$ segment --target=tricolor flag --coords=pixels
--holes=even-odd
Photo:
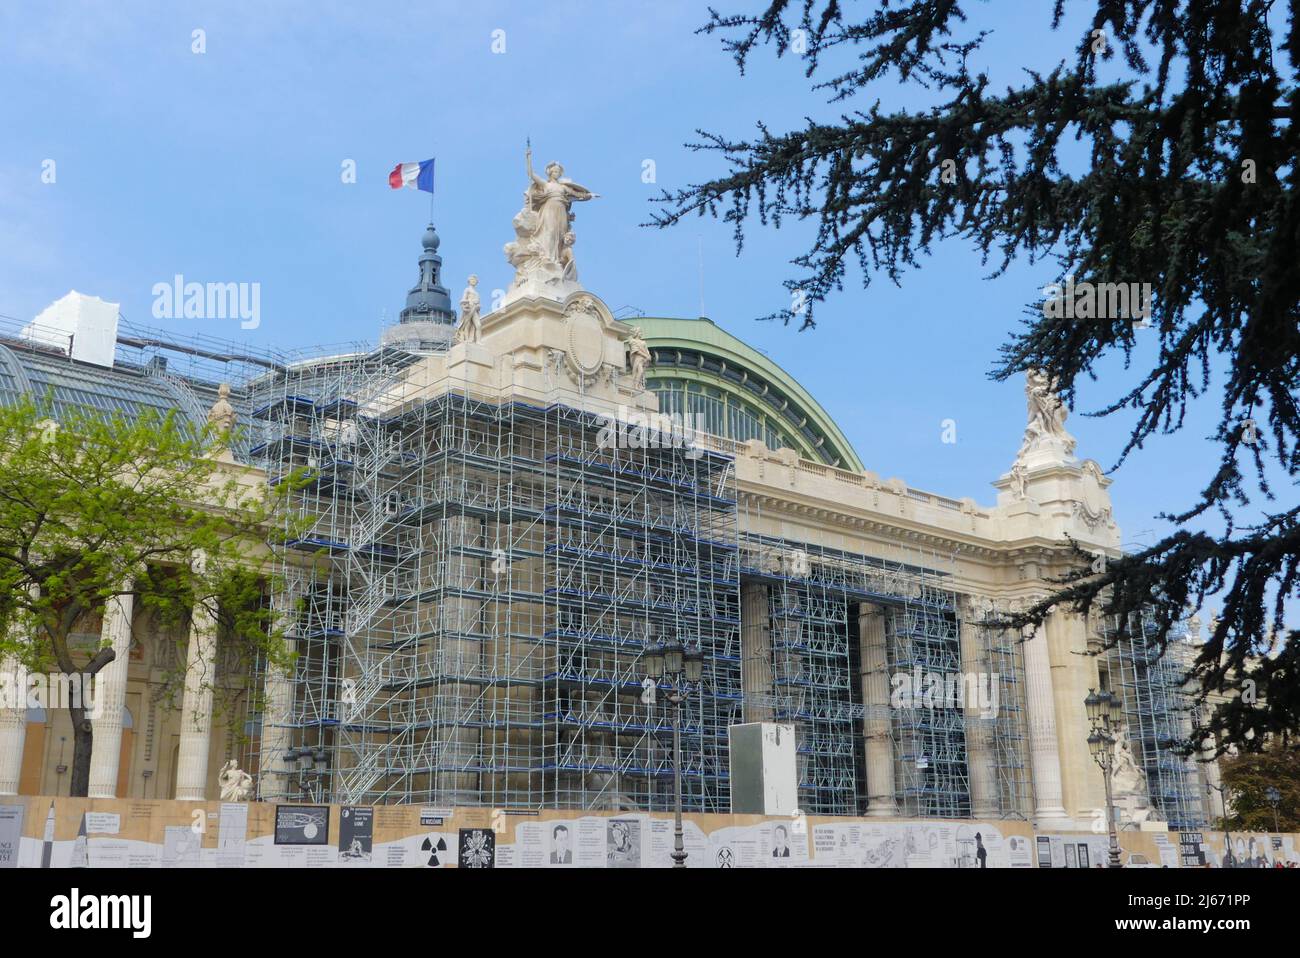
[[[403,187],[425,191],[430,193],[434,193],[434,158],[416,163],[400,163],[392,171],[389,176],[389,183],[391,188],[396,189]]]

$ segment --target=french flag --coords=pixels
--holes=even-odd
[[[389,184],[391,188],[398,189],[403,187],[425,191],[432,194],[434,190],[434,158],[416,163],[400,163],[389,173]]]

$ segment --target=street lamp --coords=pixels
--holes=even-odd
[[[300,749],[291,748],[283,754],[283,760],[290,776],[297,774],[296,784],[307,799],[313,801],[318,800],[317,788],[329,764],[329,753],[323,748],[312,749],[304,746]]]
[[[1091,729],[1087,740],[1090,752],[1094,760],[1102,770],[1105,788],[1106,812],[1109,836],[1109,868],[1121,868],[1120,853],[1112,794],[1112,776],[1115,758],[1114,747],[1118,738],[1115,732],[1121,717],[1122,708],[1119,698],[1110,692],[1090,689],[1084,703]]]
[[[1269,786],[1265,793],[1266,799],[1273,809],[1274,825],[1274,833],[1279,832],[1278,817],[1278,810],[1281,798],[1281,792],[1274,786]]]
[[[681,708],[691,693],[701,682],[703,670],[703,654],[698,644],[686,645],[678,641],[652,643],[641,655],[645,675],[656,690],[660,680],[666,680],[669,688],[664,700],[672,707],[674,794],[675,820],[674,850],[671,854],[675,868],[684,868],[688,856],[684,848],[682,816],[680,723]],[[656,699],[651,695],[646,703],[653,705]]]

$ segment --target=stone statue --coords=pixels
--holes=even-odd
[[[240,769],[236,760],[232,759],[224,764],[219,774],[220,796],[223,802],[242,802],[252,799],[254,782],[252,776]]]
[[[633,387],[640,389],[645,387],[646,370],[651,358],[651,354],[643,338],[642,331],[639,327],[633,327],[632,334],[626,342],[627,356]]]
[[[1129,742],[1126,727],[1121,726],[1114,747],[1114,768],[1112,781],[1115,795],[1118,799],[1130,795],[1141,798],[1147,798],[1145,773],[1136,761]]]
[[[1026,470],[1022,462],[1018,460],[1013,465],[1009,473],[1011,481],[1011,491],[1016,501],[1023,501],[1028,499],[1026,484],[1027,479]]]
[[[563,240],[563,248],[561,256],[561,265],[563,269],[563,279],[568,282],[578,283],[576,264],[573,251],[573,246],[576,240],[575,234],[570,230],[565,233]]]
[[[1053,443],[1061,445],[1066,455],[1072,455],[1077,442],[1065,428],[1068,411],[1057,394],[1054,381],[1046,373],[1036,369],[1029,369],[1026,375],[1026,392],[1028,420],[1018,459],[1031,449],[1042,444]]]
[[[455,336],[455,342],[462,342],[479,343],[481,335],[480,304],[480,297],[475,288],[478,283],[478,277],[471,274],[468,278],[468,284],[464,291],[460,300],[460,320]]]
[[[229,384],[221,383],[218,390],[218,399],[211,408],[208,414],[208,423],[219,437],[228,437],[235,427],[237,419],[236,412],[229,400],[231,388]]]
[[[576,288],[576,267],[573,260],[572,203],[598,198],[596,194],[563,176],[563,167],[555,162],[546,165],[544,178],[533,171],[531,147],[525,153],[528,182],[523,207],[513,220],[517,240],[505,245],[506,259],[517,269],[511,291],[529,288],[536,294],[566,292],[562,288],[566,283]]]

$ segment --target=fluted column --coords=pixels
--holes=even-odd
[[[868,804],[866,815],[874,817],[898,816],[894,780],[895,763],[890,714],[890,689],[886,644],[885,611],[882,607],[863,602],[859,609],[859,628],[862,692],[865,713],[864,728]]]
[[[216,621],[205,604],[200,603],[193,608],[186,666],[178,761],[176,773],[176,800],[201,801],[206,800],[213,705],[213,689],[215,678]]]
[[[17,657],[0,657],[0,679],[6,686],[12,697],[10,701],[0,700],[0,795],[17,795],[19,787],[25,743],[27,700],[27,671]],[[19,626],[14,624],[11,628],[10,637],[17,640],[23,638]],[[29,595],[34,596],[38,594],[35,586],[30,586]]]
[[[293,668],[281,668],[268,663],[263,686],[263,703],[257,775],[258,795],[264,800],[290,798],[290,773],[283,756],[292,746],[292,726],[295,690]],[[276,626],[283,628],[286,647],[290,654],[296,651],[296,637],[299,633],[297,604],[302,596],[302,585],[295,579],[290,579],[279,593],[272,596],[272,608],[276,617]]]
[[[746,722],[770,721],[773,713],[770,703],[773,679],[772,670],[770,618],[767,586],[749,581],[741,586],[741,621],[742,689],[744,700],[743,714]]]
[[[960,601],[959,641],[965,691],[964,724],[972,815],[976,818],[989,818],[999,815],[998,788],[993,752],[993,723],[997,715],[991,709],[1003,707],[1001,677],[991,676],[973,597],[963,596]],[[978,689],[991,688],[997,682],[997,700],[989,703],[988,712],[982,707],[977,694],[971,694]]]
[[[26,671],[15,658],[0,659],[0,679],[6,693],[5,700],[0,702],[0,796],[16,795],[18,791],[25,741],[26,717]]]
[[[115,658],[96,676],[95,691],[100,716],[93,720],[93,737],[88,792],[90,798],[115,798],[119,771],[126,688],[127,683],[134,597],[128,594],[109,598],[104,611],[100,641],[114,648]]]
[[[1056,728],[1055,709],[1046,625],[1042,625],[1031,635],[1028,626],[1025,631],[1024,655],[1026,686],[1026,707],[1029,730],[1030,756],[1035,798],[1035,822],[1037,826],[1067,827],[1071,824],[1064,810],[1060,761]]]
[[[1207,821],[1212,822],[1222,816],[1230,813],[1231,804],[1224,793],[1218,791],[1222,784],[1218,759],[1213,757],[1217,747],[1216,736],[1208,735],[1202,743],[1199,758],[1210,759],[1202,764],[1206,783],[1211,788],[1203,806],[1207,817]]]

